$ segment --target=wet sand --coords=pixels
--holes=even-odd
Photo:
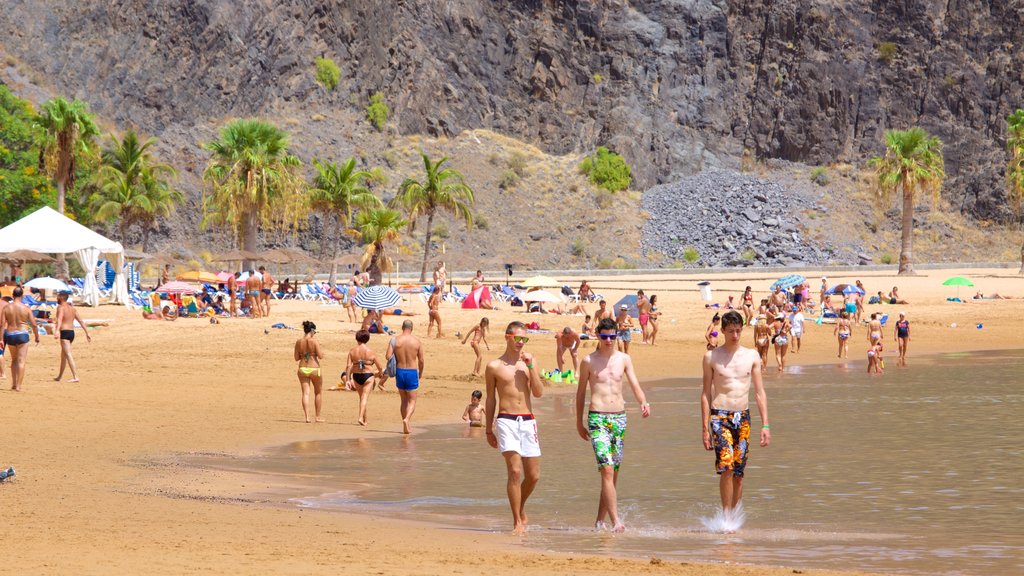
[[[84,318],[112,318],[112,326],[93,330],[92,344],[79,337],[74,346],[82,383],[55,383],[59,349],[52,336],[30,349],[24,392],[0,392],[4,435],[0,466],[15,465],[17,479],[0,485],[6,568],[19,573],[248,573],[270,569],[286,573],[366,572],[392,574],[490,573],[545,574],[555,572],[637,574],[650,572],[650,562],[523,550],[516,537],[500,533],[443,530],[428,524],[279,505],[274,481],[210,470],[196,471],[177,462],[182,454],[210,453],[247,454],[266,446],[301,440],[399,436],[398,397],[393,387],[371,397],[368,428],[355,424],[357,396],[352,393],[326,392],[323,425],[303,423],[291,349],[300,332],[268,329],[274,321],[298,327],[307,318],[318,322],[320,340],[328,355],[324,363],[325,385],[334,385],[356,326],[341,321],[343,310],[311,303],[276,302],[271,320],[226,320],[218,325],[186,318],[173,323],[142,320],[139,313],[111,306],[82,311]],[[1024,316],[1024,300],[945,302],[956,290],[940,284],[948,276],[967,274],[984,291],[1024,297],[1024,282],[1014,269],[929,271],[911,279],[876,273],[834,275],[832,283],[862,279],[870,292],[898,286],[910,305],[871,307],[891,313],[905,308],[913,325],[910,356],[936,352],[1024,347],[1017,322]],[[703,309],[693,276],[591,278],[592,285],[611,302],[639,287],[659,296],[663,316],[657,347],[634,344],[632,350],[641,380],[699,374],[704,330],[713,312]],[[501,353],[501,328],[511,319],[537,320],[546,330],[579,325],[583,318],[529,315],[507,307],[495,312],[469,311],[446,303],[442,308],[447,339],[427,341],[427,361],[415,424],[458,422],[471,390],[484,387],[481,379],[471,377],[472,350],[455,340],[485,314],[492,319],[492,356]],[[809,327],[804,350],[789,360],[796,365],[835,361],[831,326]],[[719,302],[750,283],[763,298],[773,277],[763,273],[708,276]],[[662,562],[657,571],[673,574],[791,574],[793,570],[690,565]],[[528,345],[545,369],[554,367],[554,337],[537,336]],[[426,326],[425,305],[415,296],[406,307],[421,314],[413,318],[421,336]],[[388,339],[376,335],[370,344],[382,354]],[[851,346],[851,360],[860,361],[861,346]],[[854,333],[854,343],[865,339],[862,327]],[[888,346],[886,363],[894,361],[894,347]],[[816,288],[820,274],[807,273]],[[969,298],[975,289],[966,288],[959,296]]]

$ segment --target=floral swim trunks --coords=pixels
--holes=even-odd
[[[719,475],[731,469],[735,477],[743,477],[748,453],[748,444],[750,432],[750,410],[736,411],[713,409],[710,412],[709,426],[716,455],[716,470]]]
[[[623,440],[627,425],[627,417],[625,412],[602,412],[590,411],[588,415],[588,430],[599,468],[611,466],[618,471],[621,465],[623,450]]]

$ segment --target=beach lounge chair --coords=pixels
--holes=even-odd
[[[451,291],[445,294],[444,298],[448,301],[456,303],[460,303],[468,297],[468,294],[462,292],[456,287],[452,285]]]
[[[507,302],[512,306],[523,306],[524,304],[522,300],[518,296],[513,288],[509,286],[500,286],[500,290],[507,298]]]

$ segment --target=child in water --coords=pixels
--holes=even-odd
[[[468,421],[470,427],[482,427],[485,410],[481,403],[482,393],[478,390],[474,390],[471,395],[471,400],[464,412],[462,419]]]
[[[867,371],[870,375],[873,369],[878,375],[884,373],[884,363],[882,357],[882,353],[883,347],[881,341],[876,341],[876,343],[868,349],[867,353],[868,359],[868,367]]]
[[[488,330],[489,322],[488,318],[484,317],[479,324],[468,331],[462,341],[463,344],[472,337],[471,346],[476,354],[473,375],[479,375],[482,361],[482,355],[479,346],[481,340],[489,351],[489,345],[486,340],[486,334]]]

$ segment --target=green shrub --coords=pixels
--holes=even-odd
[[[366,108],[366,113],[367,121],[379,131],[382,131],[388,119],[389,114],[389,110],[383,99],[383,94],[379,91],[370,96],[370,102]]]
[[[816,167],[810,171],[810,180],[816,184],[823,186],[828,184],[829,180],[827,171],[827,167]]]
[[[436,239],[445,239],[449,238],[450,234],[449,228],[446,224],[442,222],[434,226],[432,233],[432,236]]]
[[[884,42],[879,44],[877,50],[879,59],[887,64],[892,62],[897,54],[897,45],[892,42]]]
[[[577,239],[573,241],[571,251],[572,255],[576,257],[582,257],[585,255],[586,247],[586,242],[582,239]]]
[[[527,160],[526,156],[519,152],[514,152],[507,158],[506,163],[507,168],[513,171],[518,177],[522,178],[527,176]]]
[[[603,146],[598,146],[595,156],[590,156],[584,159],[579,166],[580,173],[587,175],[591,183],[612,192],[623,190],[629,187],[631,183],[631,168],[622,157]]]
[[[515,187],[518,183],[520,179],[516,172],[510,169],[508,169],[503,171],[499,180],[499,188],[505,190],[509,190]]]
[[[316,81],[329,90],[334,90],[337,86],[339,82],[341,72],[339,67],[332,59],[324,57],[319,57],[315,59],[316,71]]]
[[[744,260],[752,261],[757,256],[757,252],[752,248],[748,248],[741,253],[740,257]]]
[[[595,73],[592,77],[594,82],[596,85],[600,85],[603,81],[604,79],[603,75],[599,73]]]
[[[693,247],[691,246],[684,249],[683,256],[686,261],[691,264],[695,262],[700,258],[700,253]]]
[[[892,264],[895,260],[892,254],[888,253],[883,253],[879,259],[881,263],[887,265]]]
[[[484,230],[489,230],[489,221],[483,213],[478,213],[474,215],[474,224],[477,229]]]

